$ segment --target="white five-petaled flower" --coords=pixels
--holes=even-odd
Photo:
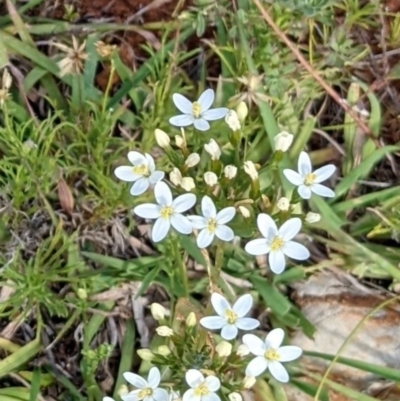
[[[310,158],[308,154],[304,151],[300,153],[298,161],[298,172],[290,169],[284,169],[283,173],[290,183],[298,187],[297,190],[301,198],[306,199],[310,199],[312,193],[325,197],[334,197],[335,193],[329,188],[320,184],[331,176],[335,172],[336,168],[333,164],[326,165],[318,169],[313,172]]]
[[[198,100],[193,103],[183,96],[179,94],[173,94],[173,101],[175,105],[183,114],[169,118],[169,121],[172,125],[180,127],[188,126],[193,124],[195,128],[201,131],[207,131],[210,127],[208,121],[214,121],[223,118],[228,112],[228,108],[220,108],[210,109],[215,97],[214,91],[211,89],[206,89],[200,96]]]
[[[232,229],[225,224],[232,220],[236,212],[234,207],[228,207],[223,209],[217,213],[216,208],[212,200],[209,196],[203,196],[201,203],[201,208],[203,216],[190,216],[188,217],[194,228],[201,230],[197,238],[197,244],[199,248],[204,248],[208,247],[216,236],[223,241],[231,241],[234,237],[234,233]]]
[[[185,234],[190,234],[192,231],[192,226],[188,218],[182,215],[182,213],[192,208],[196,201],[196,195],[188,193],[179,196],[175,199],[173,199],[171,191],[167,184],[161,181],[156,184],[154,189],[154,193],[157,204],[152,204],[148,203],[137,206],[133,209],[134,213],[142,218],[153,219],[157,219],[152,229],[152,239],[154,242],[158,242],[165,238],[171,226],[180,233]]]
[[[302,352],[301,348],[294,346],[281,346],[284,336],[284,331],[278,328],[271,331],[266,337],[265,341],[252,334],[247,334],[243,336],[243,343],[247,345],[250,350],[250,352],[257,356],[249,364],[246,369],[246,376],[258,376],[268,369],[273,377],[277,380],[285,383],[289,381],[289,376],[285,368],[281,362],[288,362],[296,359],[301,356]]]
[[[257,222],[258,228],[264,238],[255,239],[246,244],[245,249],[248,253],[255,256],[269,254],[269,266],[272,272],[278,274],[282,273],[285,268],[285,255],[296,260],[305,260],[311,255],[306,247],[292,240],[298,233],[301,228],[301,220],[298,218],[292,218],[288,220],[278,229],[273,219],[268,214],[260,213],[257,218]]]
[[[218,316],[211,316],[205,317],[200,320],[200,324],[204,327],[211,330],[221,329],[221,337],[227,340],[235,339],[238,333],[238,329],[243,330],[252,330],[258,327],[260,323],[258,320],[244,316],[250,311],[253,301],[250,294],[246,294],[242,296],[234,303],[233,307],[231,307],[228,301],[221,295],[217,293],[213,293],[211,297],[211,303]]]
[[[148,189],[150,185],[154,185],[164,178],[164,172],[155,170],[155,165],[153,157],[146,153],[144,155],[135,151],[130,151],[128,154],[128,158],[133,166],[120,166],[115,169],[114,173],[118,179],[128,182],[135,182],[131,188],[130,193],[135,196],[143,193]]]
[[[206,377],[198,370],[194,369],[190,369],[186,373],[185,377],[187,383],[191,388],[189,389],[183,394],[182,401],[220,401],[220,397],[216,393],[220,388],[221,384],[219,379],[212,375]]]
[[[168,401],[169,397],[168,392],[164,389],[158,387],[160,383],[161,379],[160,370],[156,367],[152,367],[149,372],[147,381],[139,375],[129,372],[125,372],[123,375],[126,381],[132,385],[137,388],[129,393],[129,394],[121,396],[123,401]]]

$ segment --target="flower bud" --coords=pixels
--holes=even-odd
[[[154,319],[158,321],[163,320],[165,316],[165,308],[161,305],[158,303],[152,303],[150,309],[151,309],[151,313]]]
[[[219,159],[221,155],[221,151],[218,144],[217,143],[214,139],[211,139],[208,144],[205,144],[204,147],[205,151],[210,155],[212,160],[219,160]]]
[[[197,320],[196,316],[194,312],[190,312],[186,319],[186,326],[189,327],[193,327],[197,324]]]
[[[251,161],[245,161],[244,164],[244,170],[250,177],[252,181],[254,181],[258,180],[258,173],[254,163]]]
[[[127,395],[129,392],[128,386],[124,384],[122,384],[119,388],[117,392],[120,397],[123,396]]]
[[[185,191],[189,192],[193,189],[195,188],[195,183],[193,178],[191,177],[184,177],[181,182],[180,185]]]
[[[78,288],[77,292],[78,298],[82,300],[86,300],[87,299],[87,295],[88,295],[86,290],[83,288]]]
[[[240,122],[243,123],[245,120],[248,114],[248,108],[245,102],[243,101],[241,101],[238,105],[236,109],[237,114]]]
[[[246,376],[243,381],[244,388],[249,389],[256,383],[256,378],[252,376]]]
[[[170,181],[176,186],[177,186],[181,185],[182,179],[182,175],[179,169],[175,167],[174,167],[172,171],[169,176]]]
[[[157,354],[158,354],[162,356],[168,356],[171,352],[170,348],[169,347],[165,345],[162,345],[157,348]]]
[[[139,355],[142,360],[147,361],[151,361],[154,357],[155,356],[151,350],[149,349],[140,349],[138,350],[137,351],[138,356]]]
[[[248,208],[247,210],[247,208],[243,206],[239,206],[238,209],[241,214],[244,218],[249,218],[251,214],[249,210]]]
[[[212,187],[216,185],[218,181],[218,179],[217,175],[213,172],[206,172],[204,175],[204,180],[207,185]]]
[[[158,145],[159,146],[164,149],[170,146],[170,139],[169,137],[163,130],[159,129],[155,129],[155,138]]]
[[[189,168],[196,166],[200,161],[200,157],[198,153],[191,153],[187,158],[185,162],[185,165]]]
[[[179,135],[175,135],[175,142],[177,147],[180,148],[184,148],[186,146],[186,142],[184,138],[183,137]]]
[[[243,397],[239,394],[241,393],[235,392],[233,392],[228,395],[229,401],[243,401]]]
[[[274,140],[275,144],[275,150],[277,151],[286,152],[290,147],[293,141],[294,136],[286,131],[281,132],[275,136]]]
[[[173,331],[170,327],[163,325],[165,326],[160,326],[156,328],[156,331],[159,336],[164,337],[169,337],[173,335]]]
[[[288,211],[290,207],[290,201],[286,197],[282,197],[278,200],[277,204],[277,208],[281,211]]]
[[[215,349],[217,353],[220,357],[227,357],[231,354],[232,350],[232,344],[226,341],[221,341],[216,347],[216,349]]]
[[[305,218],[305,220],[306,222],[311,224],[314,223],[319,222],[321,218],[320,214],[311,212],[308,212]]]
[[[237,167],[233,165],[227,165],[224,169],[224,174],[227,179],[233,179],[237,174]]]
[[[250,351],[248,347],[244,344],[240,344],[236,352],[237,355],[240,356],[240,357],[249,355]]]
[[[225,121],[229,127],[232,131],[238,131],[242,128],[241,127],[240,121],[237,114],[235,110],[229,110],[226,116],[225,117]]]

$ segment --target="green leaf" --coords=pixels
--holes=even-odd
[[[180,244],[182,247],[196,262],[205,267],[206,266],[206,262],[200,250],[196,244],[194,238],[187,236],[181,236],[179,240]]]

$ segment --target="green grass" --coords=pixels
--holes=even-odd
[[[65,33],[58,39],[68,44],[72,25],[68,22],[34,19],[24,13],[41,1],[8,2],[10,17],[0,17],[0,63],[2,68],[11,60],[16,66],[23,59],[24,73],[18,87],[14,82],[10,98],[0,112],[1,262],[0,285],[9,293],[0,306],[0,315],[5,324],[26,322],[32,329],[33,338],[23,344],[12,336],[10,340],[0,339],[0,348],[4,357],[0,363],[0,398],[11,401],[39,399],[52,386],[62,390],[62,399],[100,401],[105,393],[97,381],[98,374],[113,356],[122,355],[114,367],[116,385],[109,389],[117,400],[123,372],[138,365],[136,337],[141,337],[131,319],[127,320],[122,342],[113,349],[97,333],[107,331],[107,317],[121,301],[117,296],[101,297],[106,291],[137,282],[127,302],[147,294],[151,285],[170,295],[171,312],[183,297],[199,307],[199,296],[207,293],[209,282],[207,275],[189,281],[175,266],[190,260],[207,267],[209,263],[192,238],[183,238],[177,251],[174,239],[154,246],[154,253],[136,257],[129,244],[130,235],[139,236],[139,227],[129,210],[138,204],[151,199],[149,194],[132,198],[127,185],[114,179],[113,170],[125,162],[127,152],[136,148],[149,153],[155,149],[154,128],[164,129],[173,138],[180,131],[167,123],[175,111],[170,96],[177,91],[193,98],[216,81],[217,105],[235,107],[240,97],[252,101],[243,136],[248,140],[247,158],[262,165],[269,159],[274,136],[284,128],[295,135],[295,142],[278,168],[294,166],[300,152],[309,144],[313,161],[321,166],[325,159],[336,160],[342,176],[335,189],[336,197],[330,201],[315,199],[310,208],[322,215],[322,223],[305,226],[306,234],[332,251],[331,258],[340,261],[341,268],[363,279],[385,279],[392,286],[399,282],[400,186],[370,191],[359,180],[377,180],[388,155],[399,153],[400,144],[380,147],[364,136],[350,115],[339,112],[313,78],[300,67],[294,56],[265,23],[251,1],[239,0],[237,12],[233,12],[226,1],[217,5],[197,2],[186,20],[166,24],[161,33],[161,51],[146,47],[147,60],[133,73],[115,53],[110,60],[100,60],[94,45],[101,35],[126,28],[115,24],[92,24],[93,32],[86,36],[88,58],[81,76],[60,76],[55,59],[37,48],[35,42],[50,32]],[[355,80],[352,73],[358,62],[367,60],[368,46],[350,37],[352,29],[372,30],[379,26],[379,5],[373,2],[366,5],[346,0],[335,2],[275,2],[267,7],[278,27],[295,42],[312,67],[352,105],[362,98],[369,104],[370,112],[366,122],[375,138],[380,139],[385,122],[383,107],[375,94],[367,91],[368,83]],[[254,296],[261,307],[269,306],[272,324],[289,328],[299,328],[311,336],[314,328],[281,290],[281,285],[297,282],[313,272],[319,265],[295,266],[268,282],[263,271],[251,268],[255,261],[241,249],[228,244],[224,250],[212,248],[209,254],[211,265],[218,262],[225,274],[252,283]],[[52,365],[50,355],[57,352],[58,344],[69,340],[79,324],[82,338],[74,362],[80,378],[70,378]],[[96,70],[103,63],[112,63],[112,70],[122,81],[119,90],[102,93],[95,85]],[[338,357],[336,361],[371,372],[398,383],[400,372]],[[374,399],[325,378],[310,375],[315,381],[359,401]],[[204,31],[206,26],[213,29],[213,37],[198,42],[198,47],[186,52],[181,45],[192,35]],[[221,121],[217,126],[218,143],[225,144],[223,158],[231,161],[233,152],[228,144],[229,130]],[[268,170],[260,170],[260,189],[274,201],[270,186],[275,178]],[[284,400],[279,386],[272,384],[263,394],[262,384],[258,396],[264,400]],[[220,277],[217,283],[231,301],[243,291]],[[345,156],[339,158],[327,140],[318,140],[318,131],[323,131],[344,149]],[[45,112],[26,107],[26,95],[39,89],[38,101]],[[394,18],[388,25],[387,46],[394,46],[399,24]],[[327,395],[319,389],[296,378],[292,383],[307,393]],[[232,223],[236,233],[248,239],[254,230],[242,229],[246,223],[239,217]],[[161,155],[157,160],[158,167],[169,172],[173,166],[167,156]],[[52,322],[61,322],[50,340],[41,334]],[[283,195],[292,193],[293,187],[282,180]],[[257,86],[248,85],[250,75],[261,77]],[[197,67],[199,80],[193,81],[188,71]],[[339,10],[344,14],[340,24],[331,17]],[[207,78],[217,63],[221,75]],[[25,385],[21,386],[10,373],[24,379]],[[178,28],[180,33],[178,42],[170,37]],[[211,136],[207,132],[201,139],[205,143]],[[47,361],[35,368],[40,357]],[[317,355],[330,361],[335,356]],[[332,108],[333,118],[326,111],[328,105]]]

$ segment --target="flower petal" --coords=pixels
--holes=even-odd
[[[130,372],[124,372],[123,375],[124,379],[133,386],[139,389],[143,389],[144,388],[148,385],[145,379],[138,375]]]
[[[278,232],[278,229],[274,221],[269,215],[264,213],[260,213],[257,218],[257,225],[259,230],[264,237],[269,240],[276,236]]]
[[[299,196],[303,199],[310,199],[312,193],[310,187],[305,185],[300,185],[297,189]]]
[[[302,185],[304,181],[304,180],[300,174],[293,170],[289,169],[284,169],[283,172],[284,175],[289,182],[296,186]]]
[[[144,155],[139,152],[135,151],[130,151],[127,156],[128,158],[128,159],[132,165],[139,165],[143,164],[147,165],[147,161]]]
[[[294,346],[283,346],[278,349],[278,352],[280,356],[279,361],[282,362],[286,362],[294,360],[300,357],[302,353],[302,349],[300,347]]]
[[[145,177],[142,177],[134,183],[130,190],[130,194],[133,196],[137,196],[143,194],[149,187],[149,179]]]
[[[155,186],[154,191],[154,195],[157,202],[160,206],[171,206],[173,201],[171,190],[165,182],[159,181]]]
[[[325,166],[324,166],[314,171],[313,174],[316,176],[315,183],[320,183],[324,181],[330,177],[335,171],[336,170],[336,166],[332,164],[330,164]]]
[[[253,303],[253,299],[251,295],[249,294],[245,294],[238,298],[234,304],[233,303],[232,309],[240,319],[241,318],[243,317],[249,312],[252,307]]]
[[[210,121],[214,121],[225,117],[229,111],[229,109],[227,108],[214,108],[201,113],[201,116],[206,120]]]
[[[182,401],[199,401],[201,400],[201,396],[197,396],[194,392],[194,389],[192,388],[188,390],[183,394]]]
[[[334,197],[335,195],[334,191],[333,191],[329,188],[323,185],[319,184],[313,184],[311,187],[311,191],[318,195],[325,197]]]
[[[226,324],[226,320],[223,317],[219,316],[208,316],[200,319],[200,324],[207,329],[212,330],[217,330],[222,329],[222,327]]]
[[[155,165],[153,157],[150,154],[146,153],[145,152],[145,156],[148,168],[150,172],[153,172],[155,169]]]
[[[236,209],[233,207],[227,207],[218,212],[218,213],[216,216],[217,223],[220,224],[225,224],[232,220],[234,217],[236,213]]]
[[[210,129],[210,125],[205,119],[201,118],[199,119],[194,119],[194,121],[193,123],[195,128],[200,131],[206,131]]]
[[[154,242],[158,242],[164,239],[168,233],[171,224],[169,219],[165,219],[160,217],[156,220],[152,229],[152,241]]]
[[[250,331],[248,330],[253,330],[259,326],[261,324],[260,323],[257,319],[245,317],[241,317],[236,321],[236,325],[238,329],[243,330]]]
[[[202,213],[205,218],[215,218],[217,214],[215,205],[211,198],[209,196],[205,196],[202,198],[201,205],[201,209]]]
[[[150,184],[154,185],[155,184],[163,179],[165,175],[165,173],[161,171],[154,171],[150,176],[148,179],[149,179]]]
[[[267,240],[264,238],[258,238],[260,239],[256,239],[249,242],[245,245],[245,251],[250,254],[256,256],[268,254],[270,251],[270,247],[268,244]]]
[[[118,166],[114,171],[115,176],[119,179],[123,181],[129,182],[133,182],[137,180],[142,177],[142,175],[136,174],[133,172],[133,168],[130,166]]]
[[[155,401],[168,401],[169,399],[169,395],[167,391],[167,390],[161,388],[157,388],[153,390],[152,396]]]
[[[216,377],[211,375],[207,377],[206,377],[205,381],[208,389],[210,392],[215,392],[219,390],[221,386],[220,380]]]
[[[182,234],[187,234],[187,235],[191,233],[193,229],[192,225],[188,218],[182,215],[183,214],[174,213],[171,217],[170,221],[175,230]]]
[[[202,216],[190,215],[192,216],[188,216],[189,221],[192,223],[193,228],[198,229],[202,229],[206,227],[207,225],[207,219],[206,219]]]
[[[202,249],[207,248],[212,242],[214,238],[214,234],[209,232],[208,229],[204,228],[199,233],[197,239],[197,246]]]
[[[253,334],[245,334],[242,339],[243,343],[248,347],[251,353],[257,356],[263,356],[266,350],[266,348],[264,342],[258,337]]]
[[[139,399],[138,392],[133,392],[133,391],[126,395],[120,397],[124,401],[138,401]],[[114,401],[113,399],[112,401]]]
[[[246,376],[251,376],[256,377],[260,375],[267,369],[268,365],[268,361],[262,356],[258,356],[252,360],[248,365],[246,368],[245,372]]]
[[[286,370],[282,364],[280,362],[276,361],[270,361],[269,364],[269,370],[271,374],[276,380],[280,382],[287,383],[289,380],[289,376]]]
[[[282,251],[284,254],[292,259],[297,260],[305,260],[309,258],[310,257],[310,253],[308,249],[303,245],[299,243],[293,241],[289,241],[283,245]]]
[[[173,207],[175,213],[181,213],[186,211],[192,208],[196,202],[196,197],[195,195],[190,193],[186,193],[177,197],[172,203],[172,207]]]
[[[280,250],[276,251],[274,251],[270,252],[268,260],[270,269],[273,273],[278,274],[282,273],[284,271],[286,263],[284,253]]]
[[[148,219],[155,219],[160,217],[160,207],[159,205],[147,203],[148,204],[144,204],[136,206],[133,210],[133,211],[137,216]]]
[[[228,301],[221,295],[215,292],[213,292],[211,296],[211,303],[214,309],[218,315],[224,318],[225,318],[225,314],[227,310],[231,310],[231,307]]]
[[[233,230],[229,227],[225,225],[217,225],[215,232],[215,234],[220,240],[228,242],[233,240],[234,238],[234,234]]]
[[[203,396],[202,395],[201,401],[221,401],[220,397],[215,393],[209,393]]]
[[[309,156],[306,152],[302,151],[299,156],[298,163],[298,171],[301,176],[304,177],[312,172],[312,168],[311,161]]]
[[[159,369],[156,367],[152,367],[149,372],[147,381],[150,388],[154,389],[157,388],[160,383],[161,379],[161,377]]]
[[[222,338],[223,338],[226,340],[231,340],[237,337],[238,332],[238,328],[233,324],[227,324],[223,326],[223,327],[220,334]]]
[[[282,225],[278,231],[278,234],[285,242],[290,240],[296,236],[299,232],[301,228],[302,224],[300,218],[292,218],[288,220],[283,224]]]
[[[204,376],[203,375],[199,370],[195,369],[190,369],[186,372],[185,377],[187,383],[190,387],[194,388],[201,384],[204,380]]]
[[[282,343],[285,335],[284,330],[280,328],[276,328],[269,332],[265,340],[265,344],[275,349],[278,349]]]
[[[174,116],[169,119],[169,123],[172,125],[179,127],[185,127],[193,124],[194,122],[194,117],[191,115],[185,114],[180,115]]]
[[[213,89],[207,89],[202,93],[197,101],[200,105],[201,107],[201,111],[203,112],[209,109],[214,101],[215,96],[214,91]]]
[[[190,101],[184,96],[180,94],[176,93],[177,94],[173,94],[172,98],[175,105],[178,109],[180,111],[185,114],[192,114],[192,109],[193,105],[191,101]]]

